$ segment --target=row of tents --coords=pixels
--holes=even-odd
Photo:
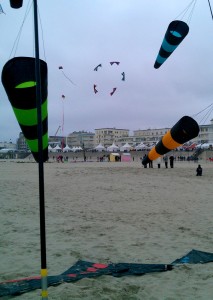
[[[125,152],[123,151],[140,150],[148,150],[152,148],[153,146],[154,145],[148,146],[142,143],[134,147],[127,143],[120,147],[118,147],[114,142],[111,146],[107,147],[104,147],[101,143],[98,145],[93,149],[91,149],[99,152],[106,151],[111,152],[116,151],[120,151]],[[76,152],[84,150],[81,148],[83,147],[74,147],[70,148],[67,144],[63,149],[58,145],[54,147],[54,148],[49,145],[48,148],[49,152]]]

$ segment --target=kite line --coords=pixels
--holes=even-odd
[[[212,18],[213,21],[213,15],[211,6],[210,1],[211,0],[208,0],[209,7]]]

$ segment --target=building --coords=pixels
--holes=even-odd
[[[29,147],[24,136],[22,132],[21,133],[20,131],[19,136],[17,140],[17,150],[25,152],[28,152],[29,151]]]
[[[127,129],[106,128],[101,128],[99,129],[95,129],[95,146],[96,146],[101,143],[104,147],[108,147],[108,146],[112,145],[113,141],[116,145],[123,137],[123,139],[129,137],[129,130]]]
[[[208,143],[213,143],[213,118],[210,122],[210,124],[204,125],[199,125],[200,129],[199,135],[194,140],[193,138],[193,142],[196,142],[197,144]]]
[[[94,138],[95,134],[91,132],[81,131],[76,131],[74,132],[69,134],[66,138],[66,143],[70,148],[75,147],[79,147],[79,146],[86,149],[93,149],[94,147]]]
[[[139,130],[133,131],[134,136],[137,143],[143,142],[145,144],[150,144],[156,143],[164,136],[166,132],[170,130],[170,128],[162,128],[158,129],[151,129]]]

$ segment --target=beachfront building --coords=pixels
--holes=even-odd
[[[199,125],[200,129],[199,135],[194,140],[193,138],[193,142],[197,143],[198,144],[209,143],[213,143],[213,118],[210,122],[210,124],[204,125]]]
[[[83,131],[75,131],[71,133],[66,137],[67,144],[70,148],[75,147],[79,147],[87,149],[85,150],[92,149],[95,147],[94,144],[94,139],[95,133]]]
[[[118,146],[121,146],[117,144],[121,138],[128,137],[129,135],[129,130],[127,129],[108,128],[98,128],[100,129],[95,129],[95,145],[97,145],[101,143],[106,148],[110,146],[114,143]]]
[[[28,152],[29,151],[29,147],[27,143],[23,133],[21,132],[20,131],[19,136],[17,140],[17,145],[16,143],[17,150],[24,152]]]
[[[156,144],[165,134],[171,128],[161,128],[159,129],[149,129],[141,130],[141,129],[133,131],[134,136],[137,143],[143,142],[144,144],[149,145]]]
[[[8,142],[0,142],[0,149],[14,149],[15,151],[16,147],[16,144],[11,142],[12,141]]]

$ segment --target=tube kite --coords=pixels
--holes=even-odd
[[[36,161],[39,162],[38,135],[37,105],[36,92],[35,65],[35,58],[27,57],[15,57],[7,62],[4,66],[2,72],[2,82],[16,117],[28,145]],[[43,130],[42,134],[43,146],[43,160],[44,162],[48,160],[48,121],[47,98],[47,63],[40,59],[41,87],[41,91],[42,101],[41,105],[42,115],[42,124]]]
[[[23,0],[10,0],[10,6],[15,9],[21,8],[23,4]]]
[[[172,150],[178,147],[192,139],[196,137],[199,133],[199,127],[196,121],[192,118],[188,116],[184,116],[167,132],[157,144],[156,146],[151,149],[146,157],[142,160],[142,164],[145,166],[150,162],[154,160]]]
[[[167,30],[157,57],[154,66],[155,69],[158,69],[172,53],[178,46],[183,40],[185,38],[189,31],[189,27],[188,26],[185,22],[177,20],[175,20],[170,23]]]

